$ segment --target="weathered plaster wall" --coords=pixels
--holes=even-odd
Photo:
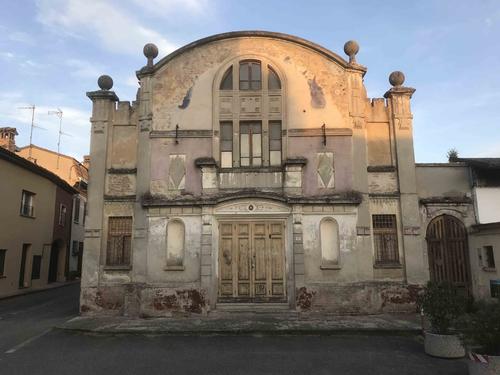
[[[303,186],[303,194],[308,195],[318,195],[327,193],[338,192],[353,190],[352,172],[352,140],[350,136],[332,136],[327,138],[327,145],[323,146],[323,137],[293,137],[289,138],[289,153],[290,157],[305,157],[308,161],[304,169],[302,182]],[[320,188],[318,185],[317,168],[317,152],[332,152],[334,160],[334,188],[330,189]]]
[[[466,195],[470,196],[471,191],[470,186],[469,172],[468,167],[464,165],[447,164],[434,164],[416,164],[417,190],[420,198],[440,197],[462,197]]]

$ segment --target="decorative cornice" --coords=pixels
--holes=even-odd
[[[389,165],[385,166],[386,165],[382,165],[380,166],[368,166],[367,169],[368,172],[395,172],[397,167]]]
[[[199,196],[185,195],[171,198],[164,196],[154,196],[146,193],[142,198],[142,203],[143,207],[174,206],[192,206],[215,205],[224,202],[239,199],[246,199],[250,198],[259,199],[266,199],[291,204],[337,204],[358,205],[362,202],[362,197],[360,193],[353,191],[335,194],[312,196],[293,196],[278,192],[263,191],[250,189],[234,192],[230,192],[204,196]]]
[[[348,128],[326,128],[323,134],[323,130],[320,126],[319,128],[300,128],[288,129],[288,136],[293,137],[321,137],[325,135],[328,136],[352,136],[352,129]]]
[[[109,168],[107,171],[108,174],[136,174],[137,172],[137,168],[128,168],[130,169],[124,168]]]
[[[215,159],[211,157],[200,157],[195,160],[195,165],[198,167],[216,167],[217,165]]]
[[[384,98],[390,98],[390,97],[398,95],[403,96],[408,96],[411,98],[413,94],[416,90],[415,88],[408,87],[404,87],[400,86],[402,87],[393,87],[387,91],[384,95]]]
[[[115,101],[115,102],[119,101],[119,99],[117,95],[116,95],[114,91],[102,90],[97,90],[99,91],[95,91],[87,92],[86,94],[92,101],[100,99],[107,100]]]
[[[218,34],[203,38],[188,44],[176,50],[160,60],[151,67],[144,67],[135,73],[138,78],[149,74],[153,74],[176,57],[195,48],[211,43],[223,40],[242,38],[260,38],[277,39],[296,44],[316,52],[339,65],[347,70],[351,70],[360,72],[364,75],[367,71],[366,67],[356,64],[350,64],[340,56],[333,52],[319,45],[304,39],[294,36],[282,33],[257,30],[251,30],[247,31],[237,31]]]
[[[213,130],[158,130],[154,130],[150,132],[150,138],[212,138],[213,134]]]
[[[135,202],[136,200],[136,195],[125,195],[121,196],[109,195],[104,195],[104,201],[107,202]]]
[[[290,165],[300,165],[305,166],[307,163],[307,159],[303,157],[296,157],[294,158],[288,158],[284,161],[283,165],[285,166]]]
[[[425,205],[442,204],[471,204],[473,203],[471,198],[465,196],[459,197],[448,197],[444,196],[442,197],[435,197],[423,198],[419,200],[421,204]]]

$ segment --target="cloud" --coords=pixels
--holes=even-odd
[[[146,1],[140,0],[131,0],[137,5],[150,14],[162,17],[178,13],[188,13],[191,15],[203,15],[209,8],[209,4],[208,0],[150,0]]]
[[[84,38],[90,38],[97,37],[102,46],[114,52],[133,54],[140,53],[145,43],[150,42],[157,44],[162,54],[169,53],[175,49],[176,45],[166,39],[159,33],[143,25],[134,17],[123,10],[122,2],[115,4],[110,0],[37,0],[38,11],[37,20],[46,26],[73,36]]]
[[[8,39],[15,42],[18,42],[32,45],[33,43],[34,45],[34,39],[30,34],[23,32],[22,32],[17,31],[13,32],[8,35]]]
[[[59,107],[63,112],[63,120],[62,124],[64,133],[69,134],[69,136],[63,136],[61,143],[61,152],[72,156],[81,159],[84,154],[88,154],[89,150],[89,140],[90,128],[89,113],[78,108],[66,106]],[[16,140],[17,146],[22,146],[29,143],[29,138],[31,119],[31,109],[21,108],[33,105],[26,100],[22,92],[16,91],[0,92],[0,124],[3,126],[12,126],[18,129],[19,135]],[[34,123],[38,127],[33,130],[33,143],[49,149],[56,150],[57,144],[59,125],[59,119],[55,116],[47,113],[56,110],[57,108],[45,104],[36,106]]]
[[[84,78],[91,78],[96,79],[105,72],[105,68],[98,64],[92,63],[88,61],[72,58],[74,59],[69,59],[65,61],[65,65],[67,65],[70,69],[70,74],[77,77]]]

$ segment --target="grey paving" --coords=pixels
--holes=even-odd
[[[123,331],[118,334],[93,334],[51,328],[76,315],[78,303],[78,285],[0,301],[0,375],[69,374],[73,375],[88,374],[246,374],[403,374],[424,374],[463,375],[467,374],[466,364],[461,360],[444,360],[430,357],[424,354],[421,339],[409,333],[405,336],[380,335],[373,331],[369,336],[359,330],[358,335],[325,334],[279,335],[245,334],[241,335],[181,335],[127,334]]]

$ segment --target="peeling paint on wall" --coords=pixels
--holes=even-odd
[[[311,99],[311,106],[314,108],[324,108],[326,104],[326,103],[323,91],[321,87],[316,81],[316,77],[315,77],[311,80],[310,78],[308,81],[310,91]]]
[[[184,96],[182,104],[178,106],[180,109],[184,109],[188,107],[190,103],[192,92],[192,87],[190,87],[186,93],[186,95]]]

